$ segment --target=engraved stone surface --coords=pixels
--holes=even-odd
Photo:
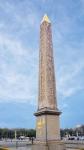
[[[38,104],[39,109],[46,107],[48,107],[52,109],[56,109],[57,106],[56,101],[56,94],[55,79],[54,66],[53,51],[52,38],[51,23],[44,20],[44,23],[43,21],[40,27],[40,57],[39,74],[39,101],[38,99],[39,104],[39,106]]]

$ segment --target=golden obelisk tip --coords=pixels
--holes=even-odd
[[[45,14],[41,22],[42,24],[44,21],[50,23],[50,21],[47,15]]]

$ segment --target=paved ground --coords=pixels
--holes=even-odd
[[[11,140],[7,139],[7,140],[0,141],[0,146],[4,146],[2,147],[6,146],[4,147],[9,147],[9,150],[17,150],[15,149],[22,150],[31,150],[31,141],[27,140]],[[65,145],[66,145],[66,149],[69,150],[71,149],[74,150],[82,148],[84,148],[84,141],[75,141],[73,140],[71,141],[67,140],[69,141],[64,141]]]
[[[6,139],[8,140],[4,140],[0,141],[0,146],[11,147],[17,147],[22,146],[31,145],[31,141],[27,140],[14,140]]]

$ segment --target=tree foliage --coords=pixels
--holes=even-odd
[[[15,131],[16,133],[16,137],[19,138],[20,136],[31,137],[36,137],[36,133],[35,129],[10,129],[4,128],[0,128],[0,139],[3,138],[8,138],[12,139],[15,138]]]
[[[60,130],[61,137],[65,137],[66,135],[71,136],[75,136],[79,135],[80,136],[84,136],[84,125],[79,126],[81,127],[72,128],[68,129],[69,128],[63,129]]]

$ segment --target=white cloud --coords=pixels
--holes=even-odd
[[[16,41],[16,40],[12,38],[12,39],[4,35],[1,35],[0,38],[0,50],[1,48],[0,55],[0,69],[1,67],[0,74],[0,101],[3,101],[4,98],[4,102],[7,101],[17,101],[21,102],[30,101],[30,103],[33,103],[34,98],[35,100],[36,95],[35,90],[36,92],[36,86],[37,88],[36,81],[35,77],[36,75],[37,70],[38,69],[34,70],[36,66],[35,62],[37,53],[36,55],[33,51],[32,56],[31,54],[31,50],[28,49],[23,46],[20,42],[21,41]],[[24,74],[23,69],[26,72]],[[26,69],[25,66],[26,65],[27,68]],[[20,73],[19,71],[20,69]]]
[[[63,97],[67,97],[71,96],[77,92],[83,89],[84,89],[83,81],[82,80],[81,75],[82,77],[81,72],[83,75],[84,64],[84,60],[79,60],[81,61],[75,62],[75,61],[70,64],[66,64],[61,67],[58,71],[57,79],[58,79],[57,85],[58,93],[62,95]]]
[[[2,80],[2,84],[0,86],[0,99],[1,97],[0,101],[3,101],[4,98],[4,101],[14,101],[21,102],[30,101],[30,104],[34,98],[35,100],[36,94],[34,92],[36,87],[38,87],[35,84],[35,82],[33,83],[34,80],[33,77],[28,76],[19,74],[11,73],[13,74],[6,74],[6,76],[4,76]]]
[[[15,39],[7,37],[6,35],[1,34],[0,37],[0,47],[1,45],[4,49],[6,47],[9,52],[11,52],[12,55],[17,56],[22,56],[27,55],[24,53],[27,53],[27,49],[26,51],[24,47],[23,49],[22,46],[20,42],[21,41],[16,41]]]
[[[84,57],[83,59],[84,53],[84,37],[83,39],[81,35],[82,35],[81,31],[84,30],[81,28],[82,26],[83,25],[79,23],[79,19],[80,21],[82,19],[79,10],[73,15],[68,13],[71,13],[69,12],[68,11],[66,5],[59,5],[58,9],[57,10],[58,15],[57,16],[58,21],[56,18],[56,16],[54,16],[54,21],[55,19],[57,21],[54,24],[54,30],[53,34],[54,38],[54,50],[56,49],[56,51],[54,51],[56,70],[57,87],[58,95],[61,95],[64,99],[78,93],[80,90],[84,89],[83,74],[84,74],[83,69],[84,71]],[[74,2],[73,5],[70,9],[75,7],[75,6]],[[80,6],[78,4],[77,2],[76,7]],[[81,29],[80,31],[80,27]]]
[[[3,20],[4,23],[7,23],[5,27],[5,29],[7,25],[8,32],[11,28],[12,29],[12,33],[16,28],[17,31],[17,35],[19,32],[22,33],[25,31],[25,32],[30,31],[30,28],[36,28],[38,24],[39,16],[40,15],[36,13],[38,12],[36,11],[33,3],[31,2],[24,1],[18,4],[17,2],[17,5],[12,2],[10,4],[9,0],[5,1],[4,3],[2,2],[0,2],[0,6],[2,10],[3,14],[2,15],[4,14],[5,20],[3,18],[1,21]],[[14,32],[13,35],[14,37]]]

